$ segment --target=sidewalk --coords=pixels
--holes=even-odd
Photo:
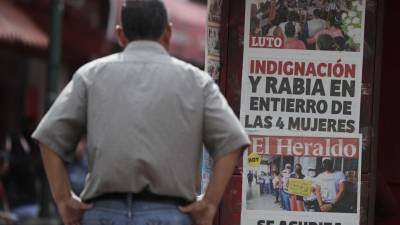
[[[17,225],[61,225],[60,221],[59,220],[54,218],[49,219],[45,219],[43,218],[41,219],[33,219],[20,222],[17,223]]]
[[[284,210],[280,207],[280,203],[274,203],[276,197],[272,194],[264,194],[260,195],[259,185],[253,184],[251,188],[249,188],[247,195],[247,202],[246,200],[248,210],[263,210],[278,211],[282,211]]]

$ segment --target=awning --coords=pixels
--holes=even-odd
[[[71,7],[65,6],[64,12],[62,30],[62,56],[64,60],[74,63],[80,64],[87,61],[89,59],[95,58],[109,54],[111,51],[111,43],[106,39],[105,30],[95,27],[86,20],[83,20],[79,15],[83,14],[87,12],[77,10],[73,11]],[[30,4],[20,4],[21,9],[46,33],[50,33],[50,22],[51,18],[50,15],[51,9],[50,4],[43,4],[35,7],[31,7]]]
[[[21,44],[25,46],[36,48],[45,49],[48,47],[49,41],[48,37],[28,16],[10,1],[6,0],[0,0],[0,42],[4,42],[12,44]]]
[[[173,24],[173,29],[170,52],[178,57],[188,60],[199,65],[204,65],[205,55],[204,51],[205,49],[206,22],[207,16],[207,6],[191,2],[187,0],[164,0],[170,17]]]
[[[207,6],[191,2],[188,0],[164,0],[166,6],[173,25],[173,31],[170,49],[170,53],[175,56],[189,61],[198,65],[204,65],[205,49],[205,34],[207,14]],[[107,35],[109,39],[115,41],[114,28],[119,20],[118,17],[120,16],[119,11],[124,0],[110,0],[110,20]]]

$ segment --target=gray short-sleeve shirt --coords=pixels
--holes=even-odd
[[[146,188],[156,194],[181,197],[191,201],[195,199],[195,181],[199,165],[203,143],[215,160],[231,151],[245,147],[250,143],[243,128],[210,76],[193,66],[170,56],[159,43],[148,41],[136,41],[129,44],[123,52],[93,61],[85,65],[78,70],[47,113],[32,136],[37,140],[49,146],[65,160],[70,162],[77,143],[83,133],[87,132],[89,160],[89,169],[84,190],[81,195],[84,201],[105,193],[116,192],[139,192]]]

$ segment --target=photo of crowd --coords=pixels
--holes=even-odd
[[[209,57],[207,67],[207,71],[210,75],[215,81],[218,81],[220,76],[221,65],[219,61],[218,60],[210,59]]]
[[[207,45],[208,55],[219,57],[220,55],[220,41],[219,37],[220,33],[220,28],[217,26],[208,26],[208,30]]]
[[[221,21],[222,7],[222,0],[210,0],[208,1],[209,5],[208,21],[211,22],[218,23]]]
[[[351,159],[324,157],[301,157],[279,156],[269,156],[263,155],[261,165],[257,168],[252,168],[246,172],[246,203],[247,210],[293,211],[316,212],[357,213],[358,183],[358,159]],[[291,183],[300,180],[310,184],[307,188],[308,195],[297,195],[292,193],[290,189]]]
[[[362,20],[364,0],[253,0],[251,5],[250,18],[250,37],[278,37],[283,39],[283,49],[315,50],[340,51],[360,52],[362,40]]]

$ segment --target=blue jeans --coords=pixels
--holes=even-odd
[[[91,209],[85,211],[81,220],[81,225],[191,225],[192,221],[190,216],[179,211],[178,206],[175,202],[160,202],[137,200],[133,199],[131,196],[121,200],[100,200],[94,202],[95,206]]]
[[[284,191],[281,191],[281,196],[282,196],[281,200],[283,205],[283,209],[287,211],[290,211],[291,210],[290,203],[290,198],[288,193]]]
[[[280,193],[278,188],[276,188],[275,190],[274,188],[275,200],[277,203],[279,201],[279,197]]]

